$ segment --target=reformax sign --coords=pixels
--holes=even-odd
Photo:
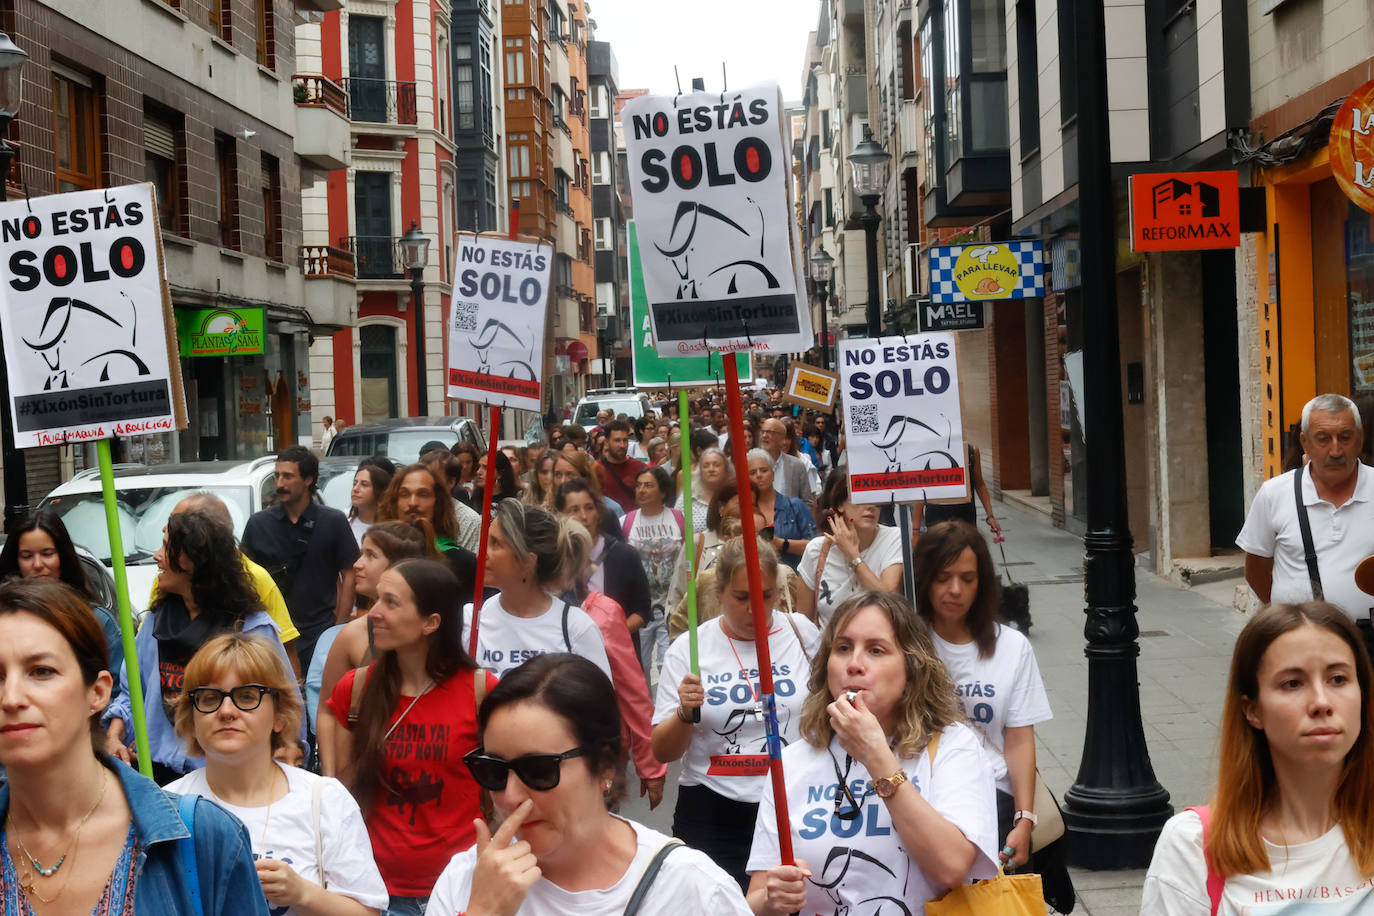
[[[1238,247],[1240,238],[1239,197],[1238,175],[1235,171],[1136,174],[1130,177],[1131,248],[1136,251],[1167,251],[1230,248]]]

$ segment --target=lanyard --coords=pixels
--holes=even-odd
[[[863,804],[874,791],[874,785],[870,780],[862,797],[856,800],[848,784],[848,777],[853,761],[852,757],[846,753],[846,762],[843,774],[832,750],[827,748],[833,763],[838,785],[833,812],[836,818],[845,821],[853,821],[861,816]],[[851,809],[842,811],[842,804],[847,801]]]

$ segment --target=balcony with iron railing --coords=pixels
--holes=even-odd
[[[339,247],[354,258],[356,266],[356,278],[360,280],[400,280],[406,278],[400,248],[400,238],[387,236],[347,236],[340,239]]]
[[[417,125],[416,83],[412,81],[400,81],[352,77],[343,79],[339,82],[348,100],[348,117],[354,122],[402,125]]]

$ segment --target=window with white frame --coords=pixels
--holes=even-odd
[[[591,164],[592,180],[593,184],[604,185],[610,183],[610,156],[608,151],[594,152]]]
[[[594,219],[595,243],[596,250],[605,251],[612,250],[615,242],[611,219],[603,217]]]
[[[604,83],[596,83],[591,88],[590,111],[590,117],[594,119],[606,119],[610,116],[609,91]]]
[[[506,49],[505,60],[505,76],[508,83],[526,83],[525,70],[525,63],[524,40],[520,38],[509,38],[504,40]]]
[[[528,145],[520,144],[511,144],[508,149],[509,165],[509,173],[511,178],[526,178],[530,176],[530,149]]]

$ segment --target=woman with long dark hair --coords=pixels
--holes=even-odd
[[[479,790],[462,764],[462,756],[477,744],[476,711],[481,697],[496,679],[477,668],[461,644],[461,609],[456,600],[457,580],[443,563],[414,558],[400,562],[380,575],[376,601],[368,612],[379,657],[370,666],[347,672],[334,688],[319,719],[319,742],[332,748],[323,761],[324,775],[338,777],[351,789],[364,814],[376,860],[391,898],[387,912],[399,916],[419,916],[447,860],[476,840],[472,821],[479,813]]]
[[[1324,601],[1270,605],[1251,619],[1236,639],[1221,716],[1216,793],[1209,806],[1185,809],[1165,823],[1146,877],[1141,904],[1142,916],[1192,916],[1313,912],[1366,913],[1374,903],[1374,714],[1370,661],[1356,626],[1342,610]]]
[[[710,914],[714,916],[745,916],[748,912],[734,883],[702,853],[677,843],[661,833],[611,813],[618,769],[624,755],[617,703],[608,677],[587,659],[560,652],[532,658],[505,676],[483,704],[479,720],[482,745],[464,758],[474,778],[491,793],[495,811],[504,819],[494,836],[485,821],[478,824],[476,846],[454,857],[439,879],[432,900],[432,912],[512,916],[620,916],[639,892],[641,914]],[[661,854],[660,868],[647,868]]]
[[[173,729],[173,707],[181,691],[186,664],[203,644],[218,634],[235,630],[260,635],[276,648],[285,664],[290,664],[274,624],[264,610],[242,563],[232,534],[203,511],[195,510],[173,514],[168,521],[162,547],[154,555],[159,568],[158,597],[136,635],[139,669],[143,682],[144,710],[154,777],[161,785],[204,765],[203,759],[189,755]],[[122,690],[111,703],[103,719],[108,734],[107,751],[129,763],[134,758],[132,711],[127,689],[127,674],[121,671]]]
[[[350,495],[351,504],[348,514],[349,522],[355,537],[361,547],[363,535],[369,527],[377,521],[380,500],[390,483],[392,476],[386,469],[367,459],[358,468],[355,473]]]
[[[68,585],[89,603],[105,634],[109,648],[111,672],[114,679],[114,691],[118,693],[124,656],[120,626],[112,609],[104,607],[86,575],[70,535],[60,517],[53,510],[41,509],[31,515],[9,534],[0,553],[0,579],[19,578],[55,578]]]

